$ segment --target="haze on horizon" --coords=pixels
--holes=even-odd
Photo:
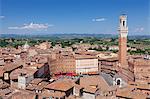
[[[117,27],[118,29],[119,16],[124,13],[128,15],[128,20],[129,34],[132,35],[149,35],[150,33],[149,25],[150,21],[150,1],[148,0],[0,0],[0,34],[35,34],[39,34],[43,33],[43,34],[66,33],[84,33],[107,34],[118,34]]]

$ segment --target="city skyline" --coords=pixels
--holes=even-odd
[[[38,0],[25,0],[21,1],[17,0],[10,1],[12,0],[1,0],[0,3],[1,7],[0,14],[0,33],[4,33],[25,34],[41,34],[41,33],[45,34],[66,33],[85,33],[106,34],[118,34],[117,27],[118,29],[118,16],[119,16],[124,13],[128,15],[129,34],[136,35],[149,35],[149,21],[150,23],[149,14],[149,1],[147,0],[124,0],[120,1],[112,0],[61,0],[63,1],[57,0],[44,0],[46,1]]]
[[[118,27],[115,29],[118,30],[118,38],[114,38],[112,37],[108,38],[102,37],[98,37],[94,33],[95,37],[87,36],[88,35],[94,35],[90,34],[81,35],[82,38],[80,38],[79,34],[74,38],[76,34],[70,34],[71,39],[63,34],[59,37],[49,37],[48,35],[42,36],[44,33],[35,38],[31,35],[27,36],[23,38],[24,35],[20,35],[20,39],[17,34],[13,37],[11,37],[12,34],[8,34],[9,37],[5,36],[0,38],[0,98],[3,99],[150,99],[150,38],[144,38],[150,36],[146,34],[142,40],[142,35],[137,38],[128,39],[128,28],[131,28],[128,25],[128,18],[126,14],[119,15],[118,22]],[[44,30],[46,35],[49,27],[53,27],[56,25],[45,23],[47,24],[40,23],[40,24],[31,22],[22,26],[12,26],[7,28],[11,30],[30,31],[37,31],[36,33]],[[98,22],[105,21],[105,18],[101,18],[97,19],[92,19],[93,22]],[[4,19],[5,15],[0,18]],[[55,36],[58,34],[54,34]]]

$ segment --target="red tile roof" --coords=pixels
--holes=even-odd
[[[73,87],[72,83],[68,82],[70,81],[64,80],[66,81],[60,80],[62,81],[57,81],[50,84],[46,86],[46,88],[56,90],[66,91],[72,88]]]

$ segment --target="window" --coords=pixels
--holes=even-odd
[[[41,98],[44,99],[46,99],[46,97]]]
[[[51,97],[50,95],[49,99],[53,99],[52,95]]]
[[[117,85],[120,85],[120,80],[117,80]]]
[[[123,21],[123,26],[125,26],[125,21]]]

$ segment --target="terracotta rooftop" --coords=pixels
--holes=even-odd
[[[12,93],[11,99],[35,99],[36,95],[37,94],[31,93],[21,92],[17,92],[13,94]]]
[[[148,84],[142,84],[138,82],[128,82],[129,86],[129,87],[133,88],[137,88],[143,90],[150,90],[150,85]]]
[[[9,87],[9,84],[5,82],[0,82],[0,89],[4,89]]]
[[[146,99],[147,95],[140,92],[136,92],[131,90],[132,89],[126,88],[122,89],[117,90],[116,95],[118,97],[126,98],[137,99]]]
[[[17,69],[11,72],[10,75],[10,79],[18,79],[18,76],[22,73],[26,74],[26,76],[30,75],[34,75],[34,74],[37,70],[38,69],[27,68],[23,68],[21,69]]]
[[[5,64],[4,69],[2,70],[7,71],[11,71],[19,67],[21,67],[21,65],[17,63],[12,63],[8,64]]]
[[[33,65],[29,65],[29,67],[40,68],[45,65],[43,64],[35,64]]]
[[[85,92],[86,92],[90,93],[95,94],[98,89],[96,88],[86,87],[82,90]]]
[[[61,81],[57,81],[47,85],[46,88],[54,90],[57,90],[66,91],[72,88],[73,86],[69,81],[65,80],[59,80]]]
[[[32,91],[36,89],[37,85],[32,86],[34,85],[29,85],[25,88],[28,90]]]
[[[26,89],[33,91],[34,90],[41,90],[45,88],[49,83],[44,81],[43,81],[38,84],[32,84],[30,83],[27,87]]]
[[[97,57],[96,56],[86,55],[78,55],[76,53],[74,57],[77,59],[96,59]]]
[[[137,66],[150,66],[150,60],[142,59],[144,58],[140,58],[138,59],[134,59],[133,63]]]
[[[49,84],[49,82],[43,81],[40,83],[40,86],[45,86]]]
[[[1,90],[0,91],[0,96],[4,96],[8,95],[14,91],[8,88]]]
[[[6,64],[2,58],[0,61],[0,65],[4,66]]]
[[[44,80],[40,78],[36,78],[34,79],[29,83],[32,84],[37,85],[43,81]]]
[[[85,77],[81,77],[80,80],[80,85],[84,87],[85,88],[90,86],[93,87],[91,86],[96,86],[100,88],[100,89],[104,91],[109,90],[110,87],[109,86],[105,80],[100,76],[89,76]],[[88,82],[87,83],[87,81],[88,81]]]
[[[46,97],[51,97],[49,96],[54,97],[64,97],[65,95],[65,93],[63,92],[57,92],[59,91],[53,92],[49,92],[46,91],[42,92],[43,93],[39,96]]]
[[[5,68],[0,66],[0,77],[3,77],[4,69]]]
[[[118,61],[118,58],[116,57],[112,57],[114,58],[98,58],[99,60],[108,61],[112,62],[113,61]]]
[[[10,73],[10,79],[13,80],[14,79],[18,79],[18,76],[22,73],[24,73],[20,70],[22,69],[17,69],[15,70]]]

